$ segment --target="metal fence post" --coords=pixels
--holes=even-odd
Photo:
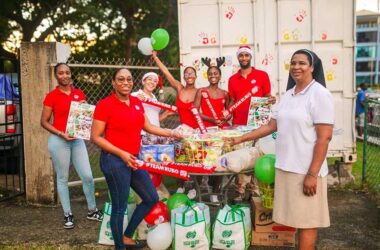
[[[368,101],[366,98],[365,103],[365,108],[364,127],[364,131],[363,150],[363,158],[362,175],[362,185],[364,184],[366,177],[367,158],[367,152],[368,134]]]

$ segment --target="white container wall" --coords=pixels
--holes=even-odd
[[[352,162],[356,160],[354,136],[354,100],[355,96],[354,57],[355,35],[354,31],[355,17],[355,1],[350,0],[187,0],[178,0],[181,67],[192,66],[197,69],[197,87],[208,86],[206,71],[207,67],[200,62],[202,57],[216,58],[223,55],[226,59],[225,65],[221,67],[222,71],[221,87],[227,90],[228,78],[239,69],[236,53],[237,49],[240,45],[250,45],[254,51],[253,65],[257,68],[266,71],[270,77],[272,88],[272,94],[279,98],[285,92],[287,83],[290,57],[297,49],[305,48],[313,50],[322,59],[327,86],[334,96],[336,111],[336,121],[334,137],[329,149],[329,156],[343,157],[345,162]]]

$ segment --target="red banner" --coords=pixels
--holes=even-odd
[[[198,109],[195,107],[194,106],[191,110],[191,111],[193,114],[195,118],[201,133],[203,134],[207,133],[207,130],[199,113]]]
[[[176,111],[178,110],[176,106],[170,105],[165,103],[159,102],[150,98],[145,98],[141,101],[144,103],[161,108],[167,110],[174,112],[178,112]]]
[[[190,164],[184,163],[166,162],[165,163],[161,163],[161,164],[166,165],[170,167],[176,168],[182,170],[184,170],[190,173],[205,173],[210,174],[214,172],[216,168],[216,166],[207,166],[200,163],[196,163]]]
[[[234,104],[229,107],[228,108],[227,110],[223,111],[223,116],[226,117],[229,115],[247,99],[252,97],[258,90],[257,86],[256,88],[255,86],[254,88],[240,99],[234,103]]]
[[[189,180],[190,177],[187,171],[183,170],[173,167],[163,164],[155,163],[150,163],[139,160],[136,160],[136,166],[140,169],[145,170],[149,172],[170,176],[181,179],[188,180]]]

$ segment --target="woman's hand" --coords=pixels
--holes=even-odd
[[[173,137],[180,140],[184,138],[184,136],[181,132],[176,130],[172,130],[172,137]]]
[[[271,95],[269,95],[268,98],[268,103],[273,105],[274,104],[276,103],[276,97]]]
[[[71,136],[66,133],[61,133],[58,135],[67,141],[72,141],[76,139],[76,138]]]
[[[307,196],[314,196],[316,194],[317,182],[317,176],[309,175],[311,174],[306,174],[305,179],[304,177],[303,189],[303,193]]]
[[[157,51],[153,50],[152,51],[152,58],[155,59],[157,58]]]
[[[233,146],[240,143],[239,140],[240,137],[236,137],[232,138],[225,138],[223,139],[225,144],[227,144],[229,146]]]
[[[136,162],[137,158],[133,155],[125,151],[124,151],[119,155],[122,160],[130,167],[135,170],[139,169],[138,168],[137,166],[136,168]]]

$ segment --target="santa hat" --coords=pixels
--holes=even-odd
[[[159,92],[160,94],[163,93],[163,79],[161,75],[158,75],[158,84],[160,89]]]
[[[244,52],[249,53],[252,57],[253,53],[253,52],[250,46],[244,45],[246,46],[240,46],[238,50],[237,51],[237,55],[238,57],[240,53]]]
[[[151,76],[156,78],[158,81],[158,75],[154,72],[148,72],[144,74],[142,78],[142,80],[143,82],[146,78]]]

